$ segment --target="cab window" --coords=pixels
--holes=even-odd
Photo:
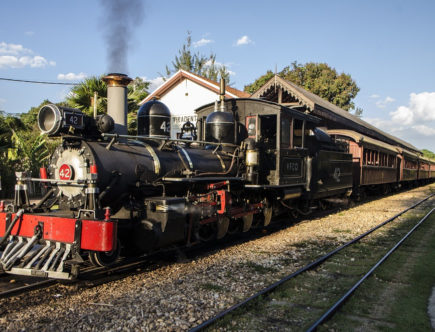
[[[293,122],[294,122],[293,129],[293,147],[296,148],[303,148],[304,138],[304,121],[296,119],[294,119]]]
[[[284,117],[282,118],[281,119],[281,147],[284,148],[290,148],[291,146],[291,129],[292,122],[290,118]]]

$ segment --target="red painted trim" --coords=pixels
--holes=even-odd
[[[249,205],[249,210],[245,210],[245,208],[241,207],[237,207],[233,208],[229,211],[229,215],[233,218],[235,219],[240,218],[247,215],[260,213],[262,211],[260,210],[263,206],[263,203],[255,203],[257,204],[253,204]],[[201,226],[202,225],[211,223],[217,221],[217,216],[211,216],[213,217],[206,218],[200,221]]]
[[[98,251],[103,251],[105,252],[114,250],[114,244],[116,240],[117,227],[116,222],[110,221],[111,222],[96,220],[83,220],[82,222],[81,245],[81,249],[87,250]]]
[[[220,209],[218,210],[217,211],[218,214],[223,214],[229,209],[231,204],[230,198],[230,193],[225,190],[217,190],[217,194],[220,198]]]
[[[212,190],[216,189],[221,188],[229,184],[229,181],[227,180],[225,181],[214,183],[210,183],[212,184],[207,185],[207,189]]]
[[[29,238],[34,235],[35,227],[39,224],[43,224],[43,240],[47,240],[72,244],[75,239],[76,219],[72,218],[67,218],[48,216],[27,214],[23,214],[12,230],[11,234]],[[115,221],[91,220],[82,220],[82,229],[80,237],[81,249],[96,251],[112,251],[116,240],[117,226]],[[4,236],[6,229],[6,213],[0,213],[0,236]],[[13,214],[12,219],[14,218],[15,214]]]

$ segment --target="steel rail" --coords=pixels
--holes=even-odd
[[[423,217],[403,238],[391,249],[359,280],[334,304],[306,331],[309,332],[314,331],[320,325],[333,315],[341,306],[353,293],[375,270],[377,268],[399,247],[400,247],[407,238],[435,211],[435,208],[431,208],[433,209]]]
[[[41,288],[43,287],[47,287],[51,285],[56,284],[58,281],[54,279],[47,279],[33,283],[32,284],[14,288],[4,291],[0,292],[0,298],[3,298],[8,297],[22,293],[26,291],[28,291]]]
[[[399,217],[405,213],[426,201],[435,195],[435,194],[431,194],[413,205],[407,208],[364,233],[328,253],[316,260],[310,263],[289,275],[283,278],[269,286],[263,289],[242,301],[219,313],[215,316],[195,327],[189,330],[189,332],[195,332],[203,330],[225,316],[261,296],[269,293],[287,281],[301,274],[318,266],[337,253],[349,246],[357,242],[368,235]]]

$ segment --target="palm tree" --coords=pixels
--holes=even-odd
[[[71,90],[67,98],[67,102],[71,107],[80,109],[83,112],[89,115],[93,115],[93,103],[94,93],[97,92],[97,112],[101,114],[106,112],[107,106],[107,86],[105,82],[99,77],[93,76],[86,79],[78,85],[74,86]]]

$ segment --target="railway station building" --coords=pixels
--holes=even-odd
[[[196,115],[194,110],[205,104],[211,103],[219,99],[220,86],[219,83],[189,72],[184,70],[180,70],[167,80],[153,92],[140,102],[141,105],[153,99],[157,99],[164,103],[169,109],[171,113],[171,138],[177,138],[177,133],[181,132],[181,127],[186,121],[196,124]],[[225,98],[247,98],[251,95],[244,92],[227,86]]]

